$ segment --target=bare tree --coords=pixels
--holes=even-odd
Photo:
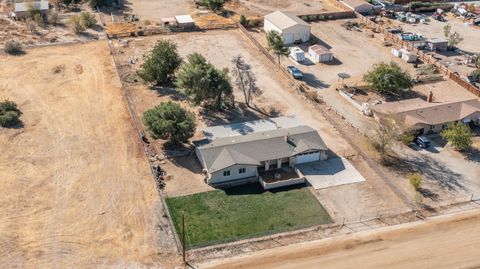
[[[246,105],[249,107],[254,97],[261,95],[261,90],[257,87],[256,82],[256,78],[251,70],[251,66],[245,62],[242,56],[238,55],[238,56],[234,57],[232,61],[234,67],[232,71],[235,80],[234,82],[237,87],[243,92]]]
[[[395,116],[391,115],[379,116],[379,122],[378,126],[375,130],[375,136],[371,138],[371,143],[376,150],[380,153],[381,160],[385,159],[387,150],[391,144],[395,141],[401,140],[405,134],[409,131],[405,126],[402,121],[397,119]]]

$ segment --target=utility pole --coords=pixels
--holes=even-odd
[[[182,249],[183,259],[184,263],[186,263],[186,259],[185,242],[185,221],[184,212],[182,212]]]

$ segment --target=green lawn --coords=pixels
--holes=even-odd
[[[167,203],[180,238],[182,233],[181,224],[182,211],[184,211],[187,234],[187,247],[191,248],[220,243],[285,231],[298,229],[331,222],[330,216],[318,201],[307,188],[296,188],[284,189],[271,192],[265,192],[258,183],[222,190],[218,190],[181,197],[167,198]]]

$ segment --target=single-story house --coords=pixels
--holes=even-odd
[[[394,102],[388,102],[372,106],[372,110],[376,118],[386,115],[392,115],[405,123],[407,127],[415,131],[420,135],[425,134],[437,133],[443,130],[450,123],[458,122],[468,124],[480,125],[480,101],[476,98],[464,100],[445,102],[427,102],[419,98],[410,99]]]
[[[295,169],[295,165],[327,159],[327,147],[316,130],[299,122],[296,118],[280,117],[266,120],[253,121],[228,125],[215,126],[208,128],[204,131],[205,139],[194,142],[197,157],[203,167],[207,183],[211,185],[240,184],[255,181],[261,181],[263,176],[271,179],[280,178],[284,175],[296,174],[296,178],[300,177]]]
[[[192,29],[196,26],[195,25],[194,21],[190,15],[178,15],[174,17],[177,23],[177,26],[182,29]]]
[[[343,3],[345,5],[354,11],[365,15],[374,14],[375,12],[375,7],[371,4],[365,1],[361,0],[341,0]]]
[[[323,46],[316,44],[317,45],[310,46],[308,52],[311,58],[316,62],[329,62],[333,60],[333,54],[330,50]]]
[[[434,51],[447,51],[448,47],[448,42],[446,39],[442,38],[432,38],[426,41],[426,46],[429,50]]]
[[[31,8],[32,9],[38,10],[43,17],[47,17],[49,10],[49,2],[47,1],[36,1],[32,2],[27,2],[15,3],[14,10],[11,16],[15,19],[24,19],[28,17],[28,12]]]
[[[280,34],[283,38],[285,44],[291,44],[297,42],[307,42],[310,38],[310,34],[311,26],[307,23],[292,13],[288,12],[277,11],[264,16],[264,31],[266,32],[275,31]]]

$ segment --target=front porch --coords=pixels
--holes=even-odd
[[[264,169],[259,169],[258,173],[259,175],[259,181],[262,186],[265,190],[293,185],[305,183],[305,178],[298,175],[294,168],[287,166],[285,166],[280,168],[265,171]]]

